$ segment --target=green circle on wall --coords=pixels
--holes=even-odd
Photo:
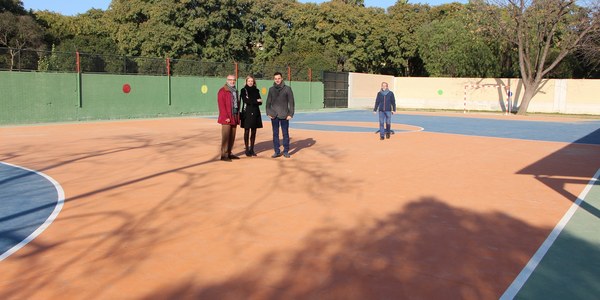
[[[437,94],[441,96],[443,94],[443,90],[439,89],[437,92]]]

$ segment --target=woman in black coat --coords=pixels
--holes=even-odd
[[[261,114],[259,106],[262,105],[262,101],[259,90],[255,87],[255,79],[251,76],[246,76],[246,85],[240,90],[240,96],[245,105],[243,112],[243,118],[241,121],[241,127],[244,128],[244,134],[245,152],[246,156],[257,156],[254,149],[257,128],[263,128]]]

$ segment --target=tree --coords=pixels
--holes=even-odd
[[[519,65],[520,75],[524,89],[524,93],[517,114],[526,114],[530,102],[537,93],[550,72],[554,70],[564,58],[578,50],[584,45],[583,41],[590,35],[598,31],[599,24],[598,19],[598,1],[593,5],[585,7],[576,6],[576,0],[508,0],[500,4],[506,8],[506,17],[501,14],[497,15],[498,24],[505,28],[510,41],[518,48]]]
[[[314,12],[315,15],[314,26],[308,28],[314,28],[312,40],[335,52],[337,67],[337,71],[368,72],[369,61],[368,53],[360,50],[366,49],[367,36],[371,29],[371,21],[364,15],[367,9],[359,5],[345,3],[348,1],[331,1],[319,5]]]
[[[582,39],[581,46],[574,54],[579,60],[582,69],[585,69],[583,78],[600,78],[600,31],[597,30],[592,31]],[[600,13],[596,12],[593,16],[595,22],[599,22]]]
[[[195,7],[198,1],[186,1],[164,0],[151,1],[135,0],[128,1],[122,0],[114,0],[108,13],[114,37],[125,55],[164,57],[178,57],[190,51],[194,51],[200,48],[194,44],[194,31],[190,26],[197,18]]]
[[[493,49],[495,42],[486,38],[485,34],[480,31],[478,22],[473,22],[473,14],[467,5],[460,6],[456,3],[442,5],[432,10],[435,20],[423,25],[418,29],[419,43],[419,53],[429,74],[433,76],[464,77],[495,77],[500,74],[498,61]]]
[[[12,72],[15,62],[15,57],[20,54],[22,50],[28,47],[35,48],[39,48],[43,46],[42,35],[43,37],[43,29],[35,22],[31,16],[27,15],[16,15],[10,12],[2,12],[0,15],[0,46],[4,46],[9,48],[10,61],[9,68]]]
[[[119,73],[124,72],[124,65],[122,57],[118,57],[119,50],[111,35],[110,22],[104,11],[97,9],[90,9],[85,13],[74,16],[64,16],[57,13],[46,11],[39,11],[34,14],[38,22],[46,28],[48,44],[52,45],[52,52],[41,59],[38,68],[40,70],[71,71],[75,70],[75,52],[79,51],[81,55],[80,65],[82,71],[93,72],[106,72]]]
[[[332,0],[332,2],[340,2],[346,4],[357,6],[361,6],[364,7],[364,0]]]
[[[301,18],[307,16],[298,8],[299,4],[294,0],[273,1],[269,0],[255,0],[250,8],[249,19],[245,27],[248,32],[250,32],[249,41],[252,46],[252,57],[249,61],[255,64],[264,66],[268,64],[273,65],[273,62],[283,51],[284,46],[289,39],[292,39],[292,28],[300,28],[297,24],[301,24]],[[296,19],[292,20],[295,15]],[[304,8],[304,5],[299,6]]]
[[[6,12],[10,12],[17,15],[23,15],[27,14],[27,13],[23,5],[22,1],[18,0],[0,0],[0,13]]]
[[[383,27],[379,27],[383,32],[383,36],[385,40],[384,44],[387,50],[384,62],[388,68],[397,70],[392,75],[413,76],[426,76],[422,60],[418,52],[419,45],[421,41],[418,37],[418,29],[431,22],[430,6],[419,4],[410,4],[406,1],[397,1],[396,4],[388,9],[388,16],[382,19],[388,24]]]

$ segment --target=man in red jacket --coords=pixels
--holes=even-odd
[[[222,125],[221,160],[224,161],[230,162],[234,159],[239,159],[239,157],[234,155],[231,153],[235,139],[237,124],[239,124],[239,99],[235,84],[236,83],[236,79],[234,75],[228,75],[226,84],[218,91],[218,104],[219,112],[218,123]]]

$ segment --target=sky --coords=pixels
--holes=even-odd
[[[26,9],[41,10],[47,10],[60,13],[64,15],[70,15],[70,16],[83,13],[92,8],[106,10],[111,2],[110,0],[80,0],[76,1],[72,0],[22,0],[23,4]],[[371,6],[385,8],[389,7],[395,4],[397,0],[365,0],[365,6]],[[434,6],[445,3],[455,2],[466,3],[467,0],[409,0],[409,3],[419,3],[428,4]],[[305,2],[319,3],[324,2],[327,0],[300,0],[299,2],[307,3]]]

